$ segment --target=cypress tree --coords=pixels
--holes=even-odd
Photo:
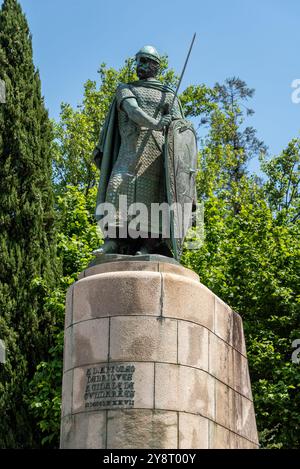
[[[51,151],[52,129],[41,93],[41,85],[38,71],[34,67],[32,53],[32,40],[26,18],[17,0],[4,0],[0,12],[0,80],[4,81],[6,89],[6,103],[0,103],[0,338],[5,342],[7,359],[5,364],[0,364],[0,448],[39,447],[39,433],[30,412],[27,395],[29,383],[39,362],[47,357],[51,327],[54,320],[45,307],[44,299],[47,291],[54,286],[56,274],[56,258],[53,197],[51,178]]]

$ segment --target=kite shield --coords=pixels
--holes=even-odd
[[[172,245],[174,257],[179,260],[181,255],[184,238],[188,230],[192,224],[192,215],[193,207],[196,203],[196,189],[197,149],[196,133],[192,124],[184,119],[176,119],[170,125],[166,137],[164,156],[164,161],[168,202],[170,210],[170,228]]]

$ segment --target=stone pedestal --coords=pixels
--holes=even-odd
[[[174,264],[155,262],[122,261],[97,265],[86,270],[68,291],[66,312],[61,439],[61,448],[166,448],[170,449],[213,448],[258,448],[258,441],[241,318],[201,283],[194,272]]]

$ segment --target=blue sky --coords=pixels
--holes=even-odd
[[[76,105],[82,99],[83,83],[88,79],[96,79],[98,66],[102,61],[118,69],[126,58],[133,55],[144,44],[153,44],[160,52],[169,54],[170,66],[180,72],[193,32],[197,32],[197,38],[182,86],[200,83],[211,85],[232,76],[237,76],[246,81],[249,87],[255,88],[256,92],[251,104],[256,114],[247,121],[258,130],[258,136],[265,141],[271,153],[277,153],[286,146],[290,139],[300,134],[300,105],[292,102],[292,81],[300,77],[299,47],[300,43],[300,0],[205,0],[152,0],[146,3],[139,0],[51,0],[19,0],[27,16],[33,36],[34,60],[41,73],[43,92],[51,117],[58,118],[61,101]]]

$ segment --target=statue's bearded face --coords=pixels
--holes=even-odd
[[[144,79],[151,78],[155,77],[158,73],[159,69],[159,64],[153,60],[152,60],[147,57],[146,57],[141,56],[137,58],[137,63],[136,61],[137,67],[137,74],[139,78],[140,79]]]

